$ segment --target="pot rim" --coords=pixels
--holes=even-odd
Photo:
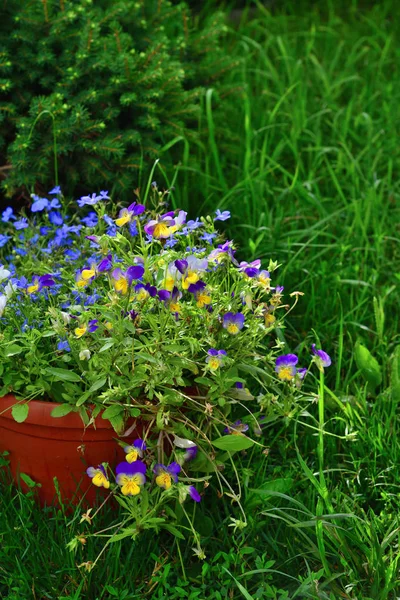
[[[93,424],[85,426],[78,412],[72,412],[61,417],[54,417],[50,414],[54,408],[65,404],[66,403],[48,402],[41,400],[32,400],[26,401],[29,405],[29,412],[26,420],[21,423],[17,423],[12,416],[11,410],[14,405],[21,402],[12,394],[8,394],[0,398],[0,420],[5,419],[13,422],[17,425],[37,425],[43,427],[81,429],[93,428]],[[108,429],[112,428],[111,423],[99,415],[95,420],[95,429]]]

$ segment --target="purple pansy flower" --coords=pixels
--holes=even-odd
[[[151,220],[145,225],[144,230],[146,234],[153,237],[157,239],[167,239],[172,234],[171,228],[175,225],[175,221],[173,218],[174,213],[170,212],[158,217],[157,219]]]
[[[236,421],[232,424],[233,425],[228,426],[224,429],[224,433],[234,435],[243,435],[243,433],[247,432],[249,428],[248,424],[243,423],[240,419]]]
[[[34,294],[40,292],[44,288],[54,286],[55,282],[51,275],[47,274],[42,276],[33,276],[31,284],[27,286],[26,290],[29,295]]]
[[[223,317],[223,326],[229,333],[233,335],[237,335],[244,325],[245,318],[242,313],[237,313],[227,312]]]
[[[193,500],[198,503],[199,502],[201,501],[201,497],[199,493],[194,486],[188,486],[187,490],[189,494],[192,499]]]
[[[149,297],[153,297],[154,298],[157,294],[157,287],[153,286],[148,283],[144,284],[142,283],[138,283],[134,288],[135,291],[137,295],[137,299],[140,300],[145,300],[149,298]]]
[[[130,463],[128,462],[123,462],[117,465],[116,470],[116,482],[121,488],[121,493],[126,496],[132,496],[140,494],[140,487],[145,483],[146,479],[145,475],[146,471],[146,465],[142,462],[138,460]]]
[[[316,345],[312,343],[312,351],[314,355],[314,360],[321,371],[325,368],[330,366],[332,362],[330,357],[326,352],[321,349],[316,349]]]
[[[207,351],[208,355],[206,359],[206,363],[211,370],[215,371],[223,364],[228,352],[224,350],[219,350],[212,348]]]
[[[112,276],[115,290],[123,295],[126,295],[133,281],[141,278],[144,273],[144,268],[140,265],[135,266],[130,266],[125,272],[118,268],[114,269],[112,272]]]
[[[297,372],[296,366],[298,362],[298,357],[293,354],[286,354],[288,355],[283,355],[276,358],[276,363],[275,370],[278,375],[279,379],[283,381],[291,381],[295,376]]]
[[[126,224],[131,222],[134,217],[142,214],[145,210],[145,206],[141,204],[134,202],[128,208],[124,208],[120,210],[118,218],[115,220],[115,224],[119,227],[121,227]]]
[[[109,271],[112,267],[112,256],[113,255],[109,254],[101,260],[98,264],[97,266],[97,270],[100,274],[101,273]]]
[[[99,465],[97,468],[89,467],[86,471],[87,475],[92,479],[92,483],[97,487],[103,487],[107,490],[110,486],[110,483],[103,465]]]
[[[143,440],[138,438],[134,441],[132,445],[128,445],[124,447],[124,452],[127,454],[126,459],[127,462],[130,463],[137,461],[138,457],[142,457],[144,452],[146,449],[146,445]]]
[[[160,487],[166,490],[170,489],[173,482],[178,482],[178,474],[181,470],[180,466],[177,462],[173,462],[168,466],[161,464],[156,464],[153,471],[156,475],[156,484]]]

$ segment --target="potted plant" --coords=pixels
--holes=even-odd
[[[242,434],[249,430],[259,436],[262,426],[281,415],[298,410],[299,389],[305,370],[297,369],[297,358],[290,354],[275,360],[284,343],[276,341],[275,328],[281,331],[288,306],[283,304],[283,288],[271,280],[278,263],[270,261],[266,270],[259,259],[251,263],[238,262],[234,243],[225,239],[215,226],[229,218],[229,212],[217,210],[215,216],[188,220],[185,212],[167,207],[174,201],[170,190],[160,191],[154,181],[131,205],[116,210],[105,190],[69,204],[56,186],[45,198],[33,194],[29,217],[15,215],[10,207],[3,212],[0,244],[3,256],[0,272],[0,451],[8,451],[14,476],[23,471],[42,486],[39,492],[42,502],[50,502],[54,495],[53,477],[57,476],[64,497],[71,498],[88,467],[94,480],[101,483],[102,463],[114,464],[136,438],[151,446],[161,465],[172,448],[201,448],[194,463],[199,472],[209,473],[224,457],[258,442]],[[207,447],[220,454],[216,464],[211,462]],[[80,494],[86,490],[90,478],[85,478]]]

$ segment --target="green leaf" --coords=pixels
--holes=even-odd
[[[112,543],[117,542],[125,538],[130,536],[134,536],[137,532],[135,528],[126,529],[123,533],[117,534],[113,536],[109,539],[109,543]]]
[[[376,387],[380,385],[382,381],[382,373],[381,368],[378,362],[371,354],[365,346],[358,342],[357,341],[355,348],[355,358],[357,366],[361,372],[362,376],[366,380],[371,391],[374,392]]]
[[[21,423],[25,421],[28,416],[29,411],[29,407],[28,403],[24,402],[25,403],[15,404],[12,408],[12,415],[15,421],[19,423]]]
[[[90,397],[90,393],[89,392],[85,392],[84,394],[80,396],[76,402],[76,406],[78,407],[85,403],[88,398]]]
[[[173,534],[176,538],[181,539],[185,539],[183,535],[177,528],[172,525],[168,524],[165,524],[161,527],[164,529],[168,531]]]
[[[48,367],[47,366],[46,371],[47,372],[55,377],[64,381],[75,382],[80,382],[81,378],[78,374],[71,370],[58,368]]]
[[[107,381],[107,377],[104,377],[93,383],[91,387],[89,388],[88,392],[93,392],[99,389],[104,386]]]
[[[135,407],[132,407],[128,409],[128,412],[131,417],[138,417],[141,413],[140,409]]]
[[[122,412],[124,411],[124,407],[120,405],[112,405],[108,407],[107,407],[102,414],[102,418],[105,419],[109,419],[113,418],[117,416]]]
[[[57,418],[62,417],[67,415],[71,412],[75,410],[75,406],[68,404],[60,404],[53,409],[51,413],[51,416]]]
[[[111,348],[114,344],[115,343],[114,340],[108,340],[99,350],[99,352],[103,352]]]
[[[37,483],[28,475],[24,473],[21,473],[20,476],[21,478],[24,482],[29,488],[40,487],[41,487],[41,484]]]
[[[213,441],[212,444],[219,449],[231,452],[233,452],[247,449],[253,446],[254,442],[249,438],[243,435],[227,435],[219,438]]]
[[[8,357],[20,354],[22,351],[23,353],[24,348],[19,346],[15,344],[11,344],[13,345],[8,346],[5,351],[5,356]]]

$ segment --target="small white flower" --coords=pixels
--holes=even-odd
[[[79,359],[82,360],[89,360],[91,356],[90,350],[88,349],[83,349],[79,354]]]
[[[63,311],[60,311],[61,317],[63,321],[64,324],[67,325],[69,324],[71,320],[71,316],[67,313]]]
[[[0,317],[2,316],[8,300],[7,296],[3,295],[0,295]]]
[[[4,288],[5,296],[9,299],[17,289],[17,288],[16,284],[12,284],[11,282],[8,282]]]
[[[0,282],[10,277],[11,273],[9,270],[5,269],[3,265],[0,265]]]
[[[178,447],[179,448],[186,449],[191,448],[197,446],[195,445],[197,444],[192,441],[187,439],[181,438],[174,434],[174,445]]]

